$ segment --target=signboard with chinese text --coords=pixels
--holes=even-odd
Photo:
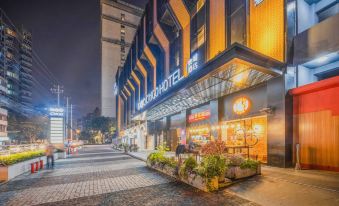
[[[207,110],[193,114],[190,114],[188,118],[188,122],[191,123],[204,120],[207,119],[209,119],[210,115],[210,111],[208,110]]]

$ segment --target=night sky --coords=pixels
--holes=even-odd
[[[100,106],[100,62],[101,58],[100,53],[100,7],[99,0],[0,0],[0,6],[7,14],[18,28],[22,25],[33,33],[33,49],[50,70],[59,83],[64,86],[65,93],[64,96],[70,96],[75,107],[74,114],[79,117],[93,110],[96,106]],[[50,76],[41,70],[42,65],[35,62],[33,66],[33,74],[40,83],[40,85],[34,87],[33,96],[33,103],[36,105],[51,105],[55,101],[49,93],[50,87],[57,82]],[[134,4],[143,7],[147,0],[126,0],[126,2]]]

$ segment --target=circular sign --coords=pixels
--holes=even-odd
[[[237,99],[236,99],[233,105],[233,112],[239,115],[245,114],[249,110],[250,106],[250,100],[245,97],[241,97]]]

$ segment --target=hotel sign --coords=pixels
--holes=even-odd
[[[149,103],[175,85],[180,81],[185,78],[181,72],[181,71],[182,70],[178,69],[174,72],[151,92],[145,97],[139,101],[138,105],[137,106],[138,110],[140,110],[146,106]],[[198,56],[196,52],[188,62],[186,68],[188,75],[198,68]]]
[[[147,104],[155,99],[162,94],[175,85],[185,77],[183,76],[182,75],[180,69],[178,69],[174,72],[151,92],[144,98],[138,103],[138,110],[139,110],[146,106]]]
[[[186,67],[187,73],[188,74],[192,73],[192,72],[198,68],[198,56],[196,52],[188,62]]]

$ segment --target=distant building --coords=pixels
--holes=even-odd
[[[4,142],[9,141],[7,130],[8,123],[7,118],[7,111],[6,109],[0,108],[0,144],[1,146]]]
[[[101,37],[101,83],[101,115],[109,117],[116,117],[116,98],[114,93],[116,82],[115,76],[119,68],[123,66],[138,25],[143,12],[142,9],[118,0],[101,0],[101,30],[102,28]]]
[[[30,113],[32,110],[32,69],[32,37],[30,32],[22,28],[18,29],[13,25],[11,21],[4,12],[0,11],[0,46],[1,44],[0,56],[0,106],[7,108],[19,113],[26,114]]]

